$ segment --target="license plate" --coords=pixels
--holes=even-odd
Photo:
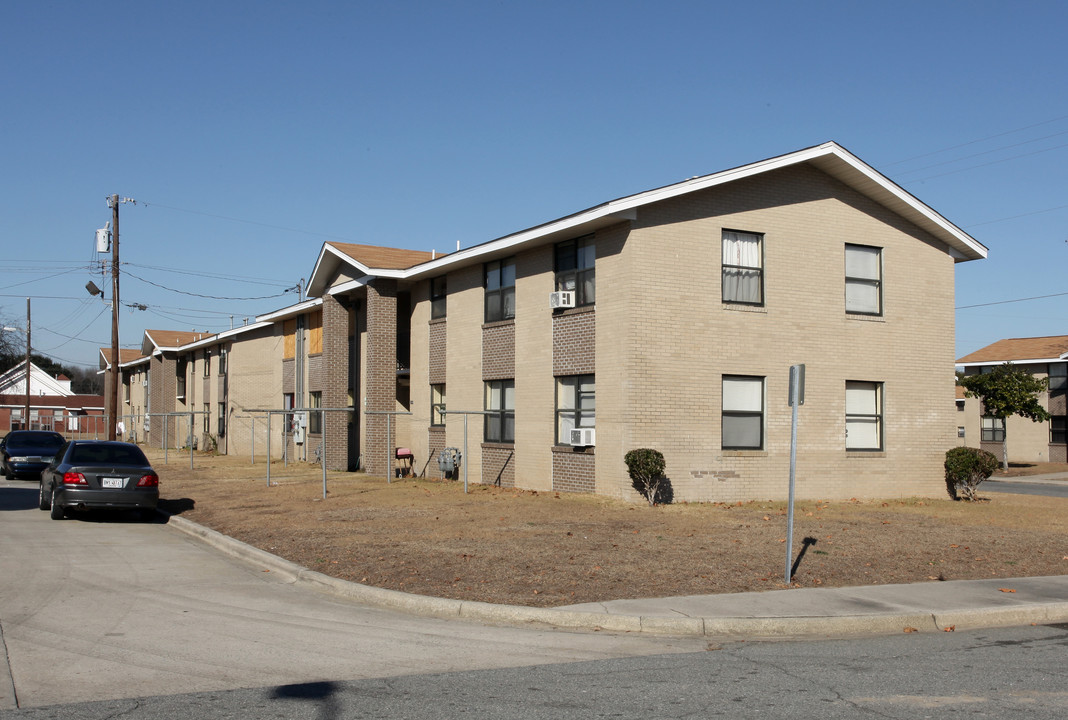
[[[120,489],[124,487],[125,483],[125,478],[105,477],[102,480],[102,488],[115,488]]]

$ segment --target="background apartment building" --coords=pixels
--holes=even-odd
[[[1043,337],[1003,339],[958,359],[957,363],[967,375],[989,372],[996,366],[1009,362],[1037,377],[1048,379],[1048,392],[1042,394],[1039,400],[1052,417],[1048,422],[1036,422],[1016,416],[1002,420],[985,414],[982,404],[977,398],[958,399],[958,433],[961,443],[991,451],[1000,461],[1007,441],[1008,462],[1068,462],[1068,445],[1066,441],[1066,422],[1068,418],[1068,336]]]

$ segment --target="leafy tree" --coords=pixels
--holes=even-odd
[[[1037,377],[1007,362],[994,368],[991,372],[960,377],[959,383],[965,390],[966,397],[981,399],[985,414],[1005,421],[1008,417],[1016,415],[1038,422],[1049,421],[1050,415],[1039,401],[1038,396],[1048,388],[1048,381]],[[1007,450],[1007,422],[1005,440],[1002,445],[1003,453],[1002,462],[1003,468],[1008,469]]]

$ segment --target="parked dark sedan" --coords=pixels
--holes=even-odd
[[[51,462],[65,440],[59,432],[30,430],[17,430],[9,433],[3,440],[0,461],[0,474],[11,478],[22,477],[37,479],[46,466]]]
[[[68,510],[111,509],[130,509],[140,511],[144,519],[153,517],[159,498],[159,478],[140,448],[130,443],[109,441],[75,440],[65,444],[41,474],[39,505],[42,510],[51,510],[52,519],[62,519]]]

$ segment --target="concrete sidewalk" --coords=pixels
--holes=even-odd
[[[906,632],[939,632],[957,629],[1068,622],[1068,576],[943,582],[839,588],[806,588],[763,592],[612,601],[553,608],[533,608],[421,596],[343,581],[302,567],[177,516],[171,516],[167,526],[201,540],[223,552],[305,587],[369,606],[421,615],[514,625],[545,625],[564,629],[654,633],[668,635],[756,638],[819,637]]]

